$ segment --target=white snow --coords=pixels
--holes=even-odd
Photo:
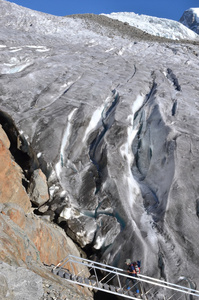
[[[80,238],[82,243],[85,245],[86,245],[92,242],[96,229],[96,228],[94,225],[92,229],[92,227],[88,228],[85,229],[87,230],[81,230],[81,231],[76,233],[76,235]]]
[[[192,11],[195,16],[197,22],[199,23],[199,8],[190,8],[189,11]]]
[[[66,196],[66,191],[62,191],[60,194],[60,197],[62,197]]]
[[[46,52],[50,51],[50,49],[46,49],[48,48],[44,49],[36,49],[37,52]]]
[[[12,74],[20,72],[30,65],[31,64],[23,64],[19,66],[13,66],[6,64],[4,64],[4,67],[2,69],[1,74]]]
[[[74,114],[77,109],[78,108],[76,108],[72,110],[72,111],[68,116],[67,121],[68,119],[67,125],[65,131],[63,135],[60,151],[60,158],[58,162],[55,167],[56,173],[59,178],[60,176],[61,171],[62,167],[62,163],[63,164],[65,159],[64,154],[64,150],[68,143],[71,132],[71,128],[72,124],[71,123],[71,119],[72,119]]]
[[[51,197],[54,195],[55,191],[59,189],[59,187],[54,184],[55,185],[53,185],[49,188],[49,192]]]
[[[62,139],[61,149],[60,152],[63,157],[63,161],[64,159],[64,150],[67,144],[69,136],[70,136],[71,130],[71,119],[72,119],[74,114],[77,109],[76,107],[68,116],[68,123]]]
[[[41,46],[31,45],[26,45],[27,48],[37,48],[35,49],[41,48],[42,49],[43,48],[47,48],[45,46]]]
[[[136,27],[152,35],[164,37],[171,39],[177,40],[180,39],[197,39],[198,35],[191,30],[186,27],[182,24],[176,21],[167,19],[154,17],[145,15],[139,15],[132,12],[119,12],[117,13],[105,14],[101,14],[114,19],[116,19],[123,22],[127,22],[130,26]]]
[[[82,140],[83,144],[86,140],[88,135],[92,130],[96,128],[98,124],[101,119],[101,117],[104,107],[104,105],[101,106],[95,110],[91,118],[88,126],[85,132],[84,136]]]
[[[38,154],[37,152],[37,158],[40,158],[42,154],[40,151]]]
[[[72,218],[70,217],[73,217],[73,211],[71,207],[67,208],[66,206],[62,211],[60,215],[60,217],[61,217],[67,220]]]
[[[132,112],[133,110],[133,115],[140,109],[143,104],[144,100],[144,95],[140,94],[142,95],[138,95],[134,103],[133,102]]]
[[[10,47],[9,51],[13,53],[16,52],[21,51],[22,50],[21,46],[20,48],[16,47]]]
[[[109,52],[115,49],[113,46],[112,48],[105,50],[105,52]]]
[[[12,74],[20,72],[32,64],[32,61],[27,58],[28,59],[24,59],[24,61],[22,61],[14,56],[10,58],[10,60],[2,64],[1,69],[1,74]]]
[[[190,10],[191,10],[196,14],[199,16],[199,8],[198,7],[196,8],[190,8]]]
[[[125,50],[125,48],[123,47],[119,50],[118,55],[123,55],[123,54]]]
[[[95,249],[97,250],[101,248],[104,243],[106,239],[106,236],[100,237],[102,236],[97,236],[94,246]]]
[[[151,221],[151,217],[146,211],[141,215],[140,222],[140,230],[141,230],[145,231],[147,227],[147,237],[145,239],[146,243],[151,245],[151,250],[152,248],[155,254],[156,249],[158,248],[157,244],[158,242],[156,232],[153,230]]]
[[[31,45],[28,45],[24,46],[24,47],[32,49],[36,49],[36,51],[41,52],[46,52],[50,50],[50,49],[45,46],[41,46]]]
[[[139,194],[140,191],[137,183],[132,174],[131,168],[134,158],[131,147],[132,147],[132,143],[136,135],[138,129],[134,129],[133,125],[134,121],[134,117],[135,113],[139,110],[142,105],[144,100],[144,96],[142,95],[138,95],[132,106],[132,112],[133,113],[128,116],[129,125],[127,129],[127,142],[120,147],[120,151],[123,158],[124,159],[126,160],[127,164],[127,172],[125,172],[125,181],[128,188],[127,190],[128,192],[128,197],[130,205],[132,205],[134,200],[133,199],[135,198],[134,195]]]
[[[89,46],[87,47],[93,47],[98,45],[99,43],[100,42],[93,40],[95,39],[93,39],[89,41],[87,45]]]

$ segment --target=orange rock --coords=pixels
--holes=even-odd
[[[19,204],[24,210],[26,212],[30,211],[31,205],[31,204],[28,196],[25,189],[22,184],[22,171],[20,167],[12,160],[10,152],[2,141],[1,139],[0,142],[0,203],[4,203],[11,202]]]
[[[31,257],[34,261],[39,261],[39,253],[35,246],[28,238],[20,228],[12,222],[10,221],[9,217],[4,215],[5,214],[0,214],[0,225],[1,229],[0,246],[0,260],[8,263],[20,266],[25,265],[27,257]]]
[[[6,230],[6,237],[3,242],[4,246],[2,252],[1,245],[1,236],[0,239],[0,258],[7,263],[8,257],[14,256],[13,260],[19,260],[26,261],[27,256],[31,256],[35,259],[38,259],[37,254],[38,254],[40,260],[46,264],[50,265],[52,264],[56,265],[68,255],[72,254],[79,257],[79,250],[70,238],[66,236],[65,232],[59,227],[49,222],[44,221],[40,218],[31,213],[26,215],[21,207],[12,203],[8,203],[3,205],[2,209],[0,211],[0,226],[1,224],[1,219],[7,219],[7,224],[3,225]],[[78,266],[73,266],[74,270],[78,273]],[[10,249],[16,249],[10,253]],[[85,269],[85,274],[89,272]],[[69,265],[65,267],[72,268]],[[12,232],[15,227],[14,233]],[[27,244],[27,247],[23,246]],[[31,254],[31,251],[35,252]],[[10,222],[12,222],[12,227]],[[30,250],[30,248],[35,250]]]
[[[9,149],[10,145],[10,142],[6,134],[1,125],[0,126],[0,139],[4,144],[7,149]]]

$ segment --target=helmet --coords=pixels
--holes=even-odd
[[[131,264],[131,260],[130,259],[126,259],[125,263],[127,264]]]

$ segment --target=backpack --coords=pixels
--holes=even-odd
[[[135,267],[136,274],[139,274],[140,272],[140,266],[139,268],[137,263],[134,267]]]
[[[138,262],[132,263],[134,264],[134,268],[136,273],[136,275],[140,273],[140,271],[141,261],[136,261]]]

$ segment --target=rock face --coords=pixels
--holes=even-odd
[[[0,300],[48,300],[52,299],[61,300],[70,300],[74,299],[85,300],[89,300],[93,299],[91,292],[81,287],[77,287],[68,283],[64,280],[54,275],[47,270],[41,265],[33,265],[29,264],[29,268],[12,266],[6,263],[0,262]]]
[[[67,237],[62,229],[56,226],[42,220],[39,217],[32,214],[25,215],[23,209],[16,205],[11,203],[8,203],[1,206],[1,228],[8,228],[4,232],[4,238],[2,241],[0,256],[1,260],[6,261],[10,263],[15,261],[16,264],[20,265],[19,261],[23,260],[24,264],[29,257],[36,261],[40,261],[48,265],[52,264],[56,265],[68,255],[72,254],[79,257],[79,252],[77,248],[70,238]]]
[[[12,203],[2,204],[0,211],[0,226],[1,230],[0,237],[0,288],[0,299],[16,300],[23,299],[36,300],[47,299],[44,297],[56,296],[60,299],[73,299],[77,297],[88,299],[92,299],[92,294],[85,288],[75,287],[69,292],[71,286],[56,276],[50,273],[51,269],[47,270],[42,266],[41,262],[50,265],[55,265],[68,255],[71,254],[79,256],[80,254],[76,246],[65,234],[63,230],[56,226],[41,220],[40,218],[31,214],[25,214],[22,208]],[[90,276],[87,267],[81,268],[74,264],[73,269],[77,273],[83,270],[85,278]],[[45,279],[48,283],[43,290]],[[65,298],[66,292],[69,293],[68,298]],[[71,266],[67,264],[67,268],[70,270]],[[48,287],[52,287],[49,292]]]
[[[1,87],[0,109],[13,117],[17,127],[37,154],[39,166],[48,178],[51,196],[50,200],[39,208],[39,212],[51,215],[81,246],[93,254],[97,251],[98,259],[123,268],[125,257],[142,260],[142,270],[144,274],[175,282],[184,275],[199,287],[198,270],[199,265],[198,258],[199,242],[197,238],[199,221],[198,214],[198,179],[199,174],[198,157],[199,142],[198,133],[199,122],[198,85],[199,72],[198,61],[199,52],[197,42],[188,41],[181,43],[151,36],[118,21],[95,15],[74,16],[66,18],[56,17],[34,12],[0,0],[1,63],[0,61]],[[38,230],[37,237],[42,233]]]
[[[199,8],[191,8],[187,10],[183,13],[183,14],[179,21],[180,22],[184,25],[198,34],[199,34]]]
[[[7,265],[9,264],[4,263],[0,263],[0,299],[14,300],[18,300],[23,299],[32,300],[41,299],[41,298],[43,294],[42,278],[33,272],[22,267],[18,268]]]
[[[0,203],[8,202],[17,203],[27,212],[30,210],[31,206],[30,200],[22,184],[23,175],[21,169],[15,162],[12,158],[9,149],[10,143],[5,133],[0,126]]]
[[[79,251],[75,245],[62,229],[43,220],[39,217],[29,212],[31,205],[29,198],[22,184],[22,170],[12,158],[9,150],[10,144],[9,139],[0,126],[0,144],[1,148],[0,152],[1,178],[0,184],[1,188],[0,219],[0,299],[17,300],[21,299],[32,300],[50,299],[50,297],[56,299],[66,299],[65,295],[69,293],[67,300],[80,297],[88,299],[92,299],[92,294],[86,289],[75,287],[71,291],[69,285],[66,289],[66,282],[60,286],[59,279],[55,278],[49,278],[49,270],[42,269],[41,261],[47,265],[56,265],[69,254],[80,256]],[[32,190],[31,198],[35,197],[35,203],[38,205],[48,200],[48,192],[44,174],[38,169],[33,173]],[[75,272],[79,273],[81,268],[75,265],[73,268]],[[86,267],[83,270],[86,278],[90,275]],[[45,286],[44,282],[44,278],[49,280]],[[9,196],[14,191],[15,197]],[[7,189],[10,193],[3,192]],[[71,266],[66,266],[70,270]],[[49,291],[48,287],[51,287]]]
[[[6,148],[9,149],[10,147],[10,142],[6,134],[1,125],[0,126],[0,139]]]

